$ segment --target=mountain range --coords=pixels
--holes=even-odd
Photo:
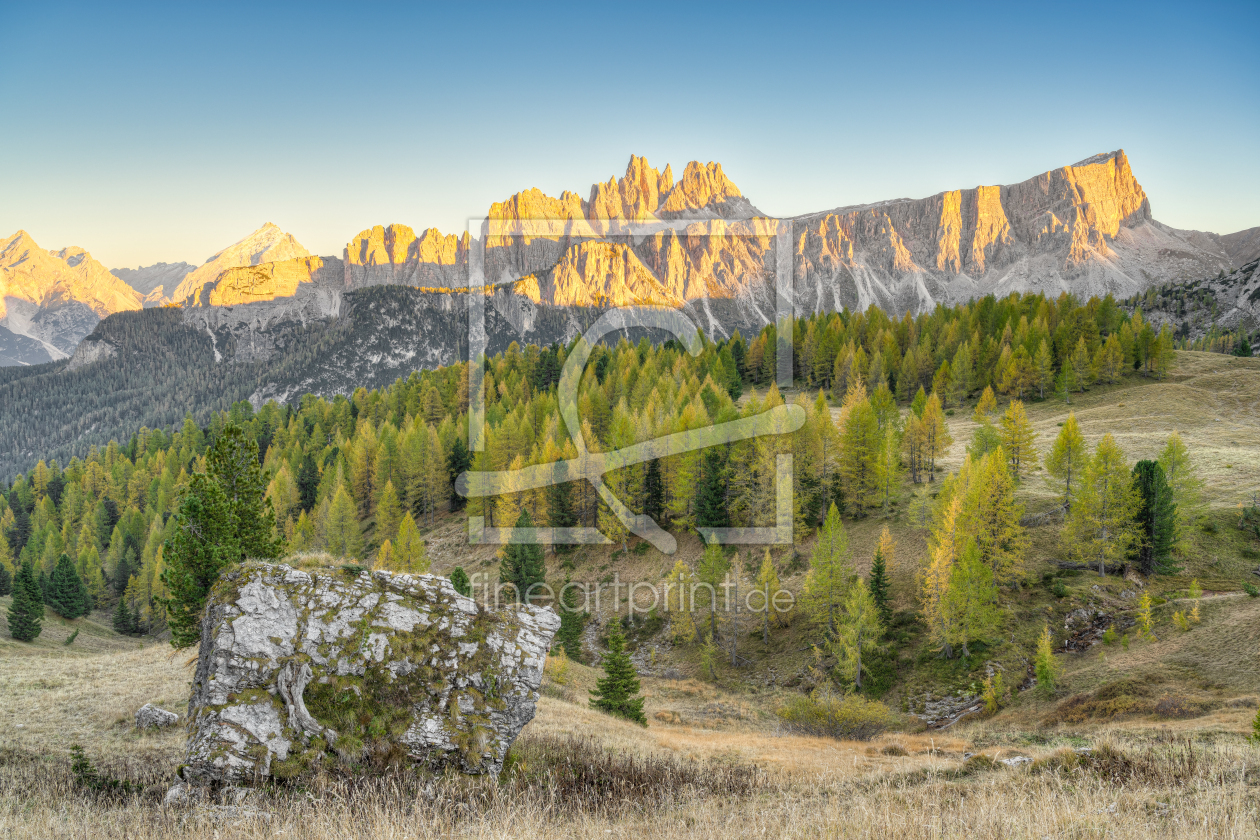
[[[567,342],[613,307],[645,301],[680,308],[710,335],[754,334],[774,317],[777,254],[790,256],[793,304],[798,313],[875,304],[895,313],[916,312],[990,293],[1042,292],[1139,298],[1185,335],[1198,336],[1222,315],[1241,330],[1258,324],[1260,227],[1225,235],[1175,229],[1156,221],[1122,150],[1053,170],[1015,185],[972,188],[779,219],[766,218],[716,164],[688,163],[680,179],[633,156],[623,177],[593,184],[586,196],[525,190],[491,206],[484,242],[485,326],[491,354],[511,344]],[[30,467],[38,457],[68,457],[135,431],[178,423],[189,412],[200,422],[236,401],[290,401],[306,393],[344,394],[468,357],[469,265],[480,243],[469,236],[393,224],[368,228],[348,240],[340,256],[316,256],[276,225],[268,224],[196,266],[186,262],[110,271],[81,249],[43,250],[23,231],[0,244],[0,476]]]
[[[585,197],[566,191],[556,198],[531,188],[490,206],[484,270],[487,281],[525,305],[599,307],[641,302],[693,308],[705,328],[717,334],[769,322],[774,311],[775,235],[790,225],[794,307],[799,312],[877,305],[892,312],[918,312],[990,293],[1037,292],[1128,297],[1153,286],[1227,273],[1260,255],[1260,227],[1225,235],[1175,229],[1154,219],[1149,201],[1121,149],[1055,169],[1017,184],[954,190],[921,199],[900,199],[834,209],[780,220],[766,218],[715,163],[690,162],[676,182],[670,165],[661,170],[632,155],[623,176],[592,184]],[[0,244],[0,364],[34,364],[68,357],[103,316],[158,305],[180,304],[194,321],[239,320],[235,315],[191,311],[251,305],[260,310],[247,319],[270,323],[299,311],[303,318],[336,316],[343,293],[376,285],[406,285],[454,295],[467,286],[471,236],[391,224],[365,229],[349,240],[340,255],[316,256],[276,225],[269,223],[195,266],[187,262],[107,270],[80,247],[46,252],[22,230]],[[537,235],[529,221],[560,220],[561,231]],[[633,236],[618,232],[624,222],[640,223]],[[719,319],[711,304],[728,300]]]

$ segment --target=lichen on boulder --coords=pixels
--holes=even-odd
[[[497,774],[514,739],[533,716],[545,658],[560,619],[549,609],[517,604],[492,611],[457,593],[449,581],[435,576],[362,571],[352,567],[307,572],[287,566],[251,562],[225,572],[207,601],[188,717],[188,758],[180,774],[190,784],[238,783],[295,775],[321,761],[339,761],[353,767],[412,761],[435,771],[452,769],[471,774]]]

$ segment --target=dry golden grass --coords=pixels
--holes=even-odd
[[[6,700],[0,722],[0,836],[18,838],[88,837],[233,839],[237,838],[636,837],[890,837],[918,838],[1105,837],[1250,837],[1260,831],[1260,749],[1220,734],[1190,746],[1160,744],[1140,730],[1109,729],[1109,736],[1136,763],[1124,778],[1080,767],[1049,745],[1034,747],[991,723],[949,734],[890,735],[870,743],[847,743],[792,735],[782,736],[756,715],[712,730],[698,723],[641,727],[595,713],[583,701],[592,670],[573,665],[573,702],[545,696],[519,744],[526,755],[532,743],[578,735],[619,756],[662,757],[762,768],[762,782],[747,795],[707,795],[686,788],[654,804],[564,800],[544,782],[497,784],[491,780],[438,782],[435,801],[417,797],[418,787],[390,780],[311,779],[305,787],[253,792],[238,809],[206,806],[163,808],[158,800],[182,756],[182,731],[140,736],[131,731],[130,715],[149,700],[181,711],[190,673],[186,656],[153,646],[125,653],[77,655],[49,648],[24,657],[0,657],[0,690]],[[69,771],[68,746],[80,742],[103,770],[148,784],[140,796],[112,799],[84,790]],[[695,682],[648,682],[649,706],[681,708],[684,718],[711,704],[749,702]],[[1025,754],[1042,760],[1036,769],[986,769],[962,757],[980,741],[992,759]],[[1195,631],[1167,644],[1189,645]]]

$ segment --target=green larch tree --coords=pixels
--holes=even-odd
[[[1126,558],[1138,534],[1134,519],[1139,502],[1130,471],[1119,448],[1111,435],[1107,434],[1100,441],[1086,470],[1071,514],[1062,532],[1061,540],[1069,553],[1085,562],[1097,562],[1100,576],[1105,576],[1107,563],[1116,564]]]
[[[861,691],[864,670],[862,654],[877,647],[884,628],[879,616],[879,610],[866,583],[859,577],[849,589],[837,634],[828,644],[837,659],[837,668],[845,680],[852,682],[856,690]]]
[[[1074,494],[1080,482],[1089,457],[1088,451],[1074,414],[1070,413],[1047,456],[1045,465],[1048,474],[1053,479],[1056,491],[1061,490],[1064,511],[1070,513]]]
[[[820,529],[811,557],[809,571],[804,582],[801,596],[802,606],[813,622],[824,627],[830,638],[834,638],[837,631],[837,618],[847,594],[852,574],[847,534],[836,506],[832,504],[823,525]]]
[[[1037,465],[1038,458],[1035,446],[1036,435],[1021,400],[1012,400],[1001,421],[1000,430],[1000,439],[1007,458],[1012,476],[1018,481],[1022,473],[1026,473]]]

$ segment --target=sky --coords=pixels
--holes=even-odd
[[[1100,152],[1124,148],[1159,220],[1175,227],[1230,232],[1260,224],[1260,4],[1251,3],[749,4],[292,4],[7,4],[0,76],[8,116],[0,126],[0,238],[24,228],[45,248],[81,245],[110,268],[183,261],[196,264],[270,220],[291,233],[313,253],[337,255],[360,229],[394,222],[451,233],[519,189],[588,194],[591,183],[621,175],[632,152],[679,176],[688,160],[715,161],[761,211],[780,216],[985,184],[1011,184]]]

